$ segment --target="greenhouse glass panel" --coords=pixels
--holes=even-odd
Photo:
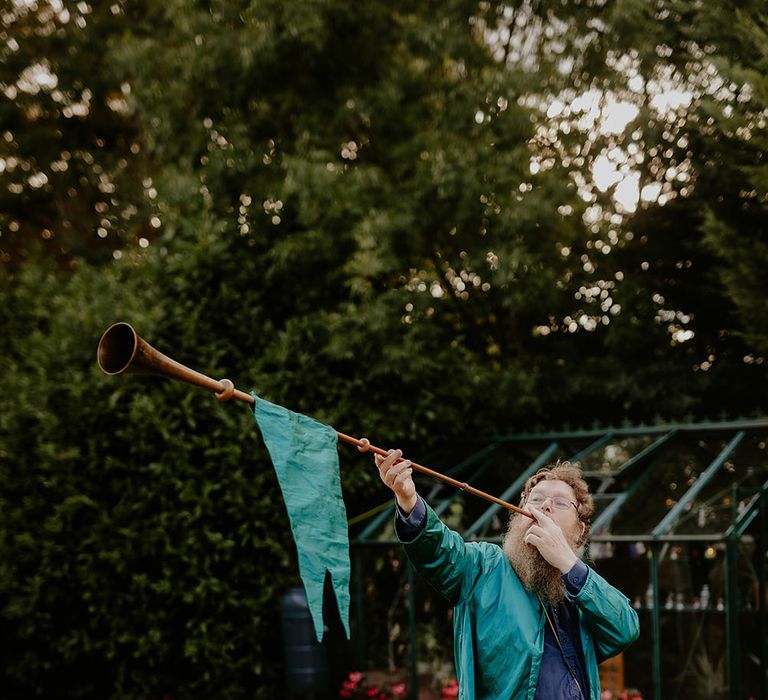
[[[764,436],[748,436],[737,446],[721,467],[690,503],[688,503],[678,519],[669,530],[669,534],[691,534],[702,533],[716,535],[724,533],[768,477],[768,452]]]
[[[614,535],[647,535],[656,527],[723,451],[728,444],[730,436],[719,433],[707,434],[694,435],[682,434],[676,437],[655,463],[649,464],[638,478],[634,491],[629,495],[607,528]]]
[[[605,476],[616,476],[628,461],[640,453],[657,440],[658,436],[645,436],[631,436],[614,440],[594,451],[580,461],[581,467],[585,473],[594,478]]]

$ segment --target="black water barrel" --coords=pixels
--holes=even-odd
[[[284,663],[286,671],[286,686],[289,693],[296,695],[312,695],[326,691],[328,679],[328,665],[325,645],[317,642],[304,587],[293,587],[282,597],[281,606]]]

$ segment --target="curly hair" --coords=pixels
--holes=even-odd
[[[559,480],[565,482],[573,489],[578,506],[577,511],[580,520],[589,526],[594,512],[594,503],[587,484],[583,478],[582,471],[580,467],[567,461],[559,461],[540,469],[526,481],[521,498],[526,499],[532,488],[542,481],[547,480]]]

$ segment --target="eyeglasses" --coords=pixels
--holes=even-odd
[[[546,497],[540,494],[532,494],[526,497],[527,504],[539,508],[543,506],[546,501],[550,500],[556,510],[567,510],[571,505],[578,510],[577,504],[563,497]]]

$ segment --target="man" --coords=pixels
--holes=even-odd
[[[454,654],[462,700],[600,700],[598,663],[617,654],[639,636],[638,618],[628,599],[579,559],[576,552],[587,540],[594,504],[578,467],[564,462],[542,469],[525,483],[521,504],[536,520],[513,513],[501,547],[487,542],[466,542],[446,526],[415,491],[410,460],[403,460],[401,451],[390,451],[387,457],[375,456],[382,481],[395,493],[397,505],[396,530],[408,557],[424,578],[454,606]]]

